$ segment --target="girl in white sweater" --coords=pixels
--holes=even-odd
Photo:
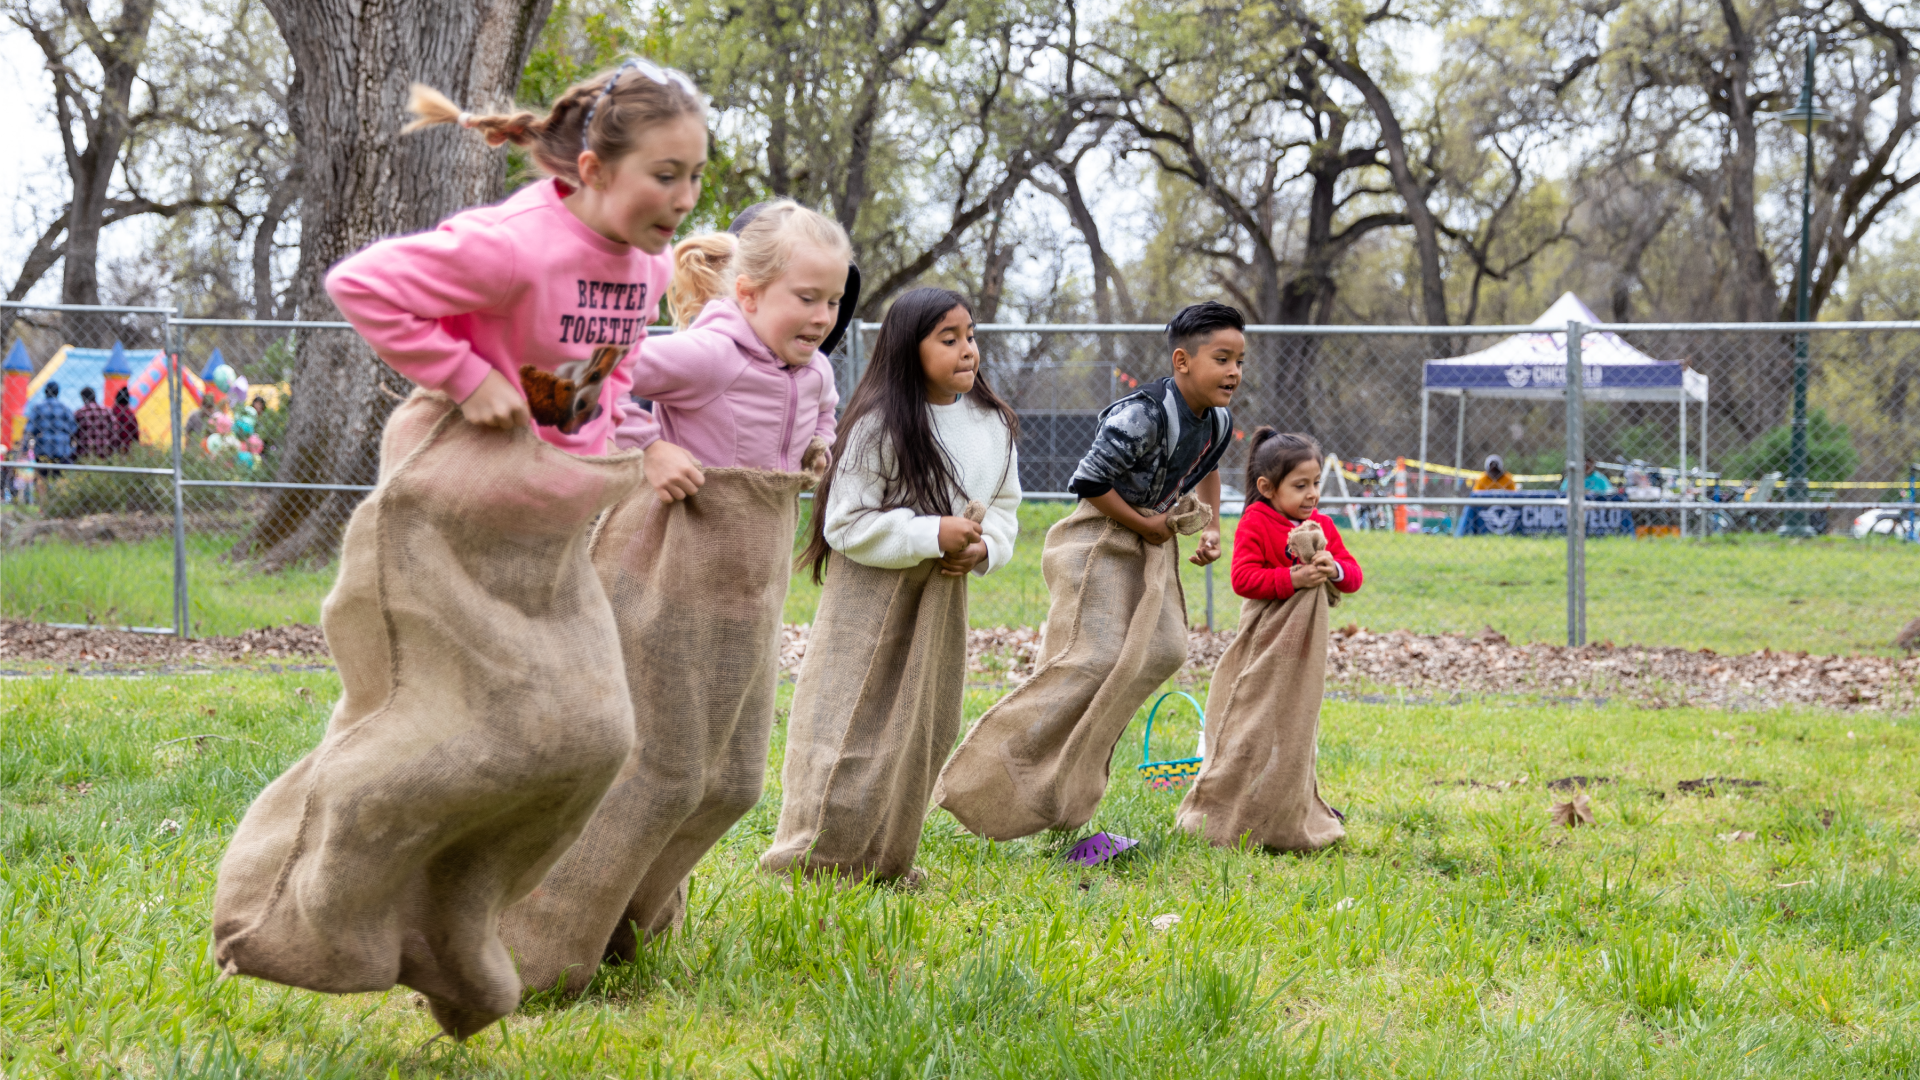
[[[963,297],[944,288],[912,289],[892,304],[874,344],[872,358],[846,409],[833,468],[815,492],[812,542],[799,559],[825,584],[789,719],[779,827],[761,866],[773,873],[828,873],[879,879],[918,878],[913,865],[932,786],[960,731],[966,662],[966,583],[969,573],[987,574],[1010,560],[1018,530],[1017,418],[981,376],[971,313]]]

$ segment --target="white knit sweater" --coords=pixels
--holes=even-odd
[[[942,555],[938,541],[939,517],[901,508],[881,511],[882,475],[891,460],[891,450],[876,438],[878,419],[870,416],[846,434],[846,454],[836,468],[823,531],[829,546],[859,563],[881,569],[903,569]],[[961,516],[968,500],[979,500],[990,507],[981,528],[989,556],[974,568],[981,575],[1004,566],[1011,557],[1018,532],[1017,510],[1022,498],[1016,453],[1002,417],[964,397],[949,406],[929,405],[936,439],[946,450],[962,493],[949,513]]]

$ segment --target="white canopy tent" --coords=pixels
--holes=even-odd
[[[1469,397],[1539,400],[1565,399],[1567,378],[1566,327],[1570,321],[1593,325],[1601,321],[1573,292],[1566,292],[1532,324],[1543,328],[1542,332],[1515,335],[1481,351],[1459,357],[1429,360],[1424,363],[1421,428],[1421,461],[1428,460],[1428,420],[1432,395],[1457,397],[1455,468],[1463,468],[1465,403]],[[1687,470],[1688,404],[1700,403],[1699,465],[1705,466],[1709,379],[1680,361],[1655,360],[1610,332],[1582,332],[1583,399],[1613,402],[1672,402],[1678,404],[1681,472]],[[1425,469],[1419,486],[1425,494]]]

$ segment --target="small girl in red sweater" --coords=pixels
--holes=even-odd
[[[1361,589],[1362,569],[1346,548],[1334,523],[1317,510],[1324,455],[1316,440],[1307,435],[1284,434],[1264,425],[1254,432],[1248,443],[1248,501],[1235,534],[1231,576],[1232,590],[1242,598],[1285,601],[1297,591],[1330,582],[1339,591],[1349,595]],[[1296,524],[1311,520],[1326,534],[1327,548],[1304,563],[1287,552],[1288,538]]]
[[[1221,846],[1256,845],[1275,850],[1316,850],[1345,836],[1341,816],[1319,797],[1315,769],[1319,714],[1323,692],[1333,590],[1351,594],[1361,587],[1362,574],[1331,521],[1317,511],[1323,452],[1313,438],[1262,427],[1249,440],[1247,471],[1248,501],[1235,534],[1231,581],[1234,592],[1245,598],[1238,635],[1218,662],[1207,698],[1208,755],[1177,814],[1177,826]],[[1325,547],[1301,557],[1288,550],[1296,527],[1311,522],[1325,535]]]

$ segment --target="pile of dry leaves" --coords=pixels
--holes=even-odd
[[[1819,656],[1771,651],[1726,657],[1707,650],[1650,647],[1514,645],[1490,628],[1475,636],[1419,634],[1398,630],[1381,634],[1350,626],[1334,630],[1329,643],[1328,684],[1344,688],[1390,688],[1424,695],[1517,694],[1563,698],[1610,698],[1650,707],[1689,705],[1748,709],[1810,704],[1843,709],[1906,711],[1920,705],[1920,657],[1903,660],[1874,656]],[[969,630],[969,669],[976,675],[1020,682],[1031,674],[1040,646],[1040,632],[1032,627]],[[1202,672],[1215,666],[1234,635],[1196,630],[1190,633],[1188,669]],[[806,626],[784,627],[782,669],[794,673],[805,653]]]
[[[249,630],[237,636],[205,638],[182,641],[172,636],[106,629],[60,629],[43,624],[13,620],[0,620],[0,662],[11,660],[49,661],[74,665],[117,667],[247,658],[288,659],[325,658],[328,654],[324,638],[318,626],[290,625]]]
[[[1770,651],[1740,655],[1720,655],[1711,650],[1593,644],[1576,648],[1541,644],[1515,645],[1489,628],[1478,635],[1424,635],[1401,631],[1375,633],[1350,625],[1334,632],[1330,643],[1328,677],[1333,683],[1381,685],[1431,693],[1520,693],[1553,696],[1618,698],[1649,707],[1689,705],[1743,709],[1801,705],[1873,710],[1912,710],[1920,693],[1920,658],[1897,659],[1877,656],[1826,656]]]
[[[1350,625],[1331,633],[1327,682],[1343,690],[1392,689],[1427,697],[1499,694],[1554,698],[1613,699],[1653,708],[1688,705],[1749,710],[1806,704],[1848,710],[1907,711],[1920,707],[1920,657],[1824,656],[1766,651],[1742,655],[1718,655],[1714,651],[1598,644],[1575,648],[1540,644],[1515,645],[1489,628],[1478,635],[1427,635],[1398,630],[1381,634]],[[172,637],[103,629],[69,630],[20,621],[0,621],[0,661],[25,660],[105,667],[137,666],[226,659],[312,659],[328,655],[318,627],[292,625],[251,630],[238,636],[180,641]],[[1037,628],[998,628],[969,630],[969,670],[979,679],[1017,684],[1031,675],[1041,643]],[[1211,670],[1233,635],[1195,630],[1190,635],[1188,669],[1194,673]],[[805,654],[809,626],[792,624],[782,629],[781,667],[788,675],[796,674]]]

